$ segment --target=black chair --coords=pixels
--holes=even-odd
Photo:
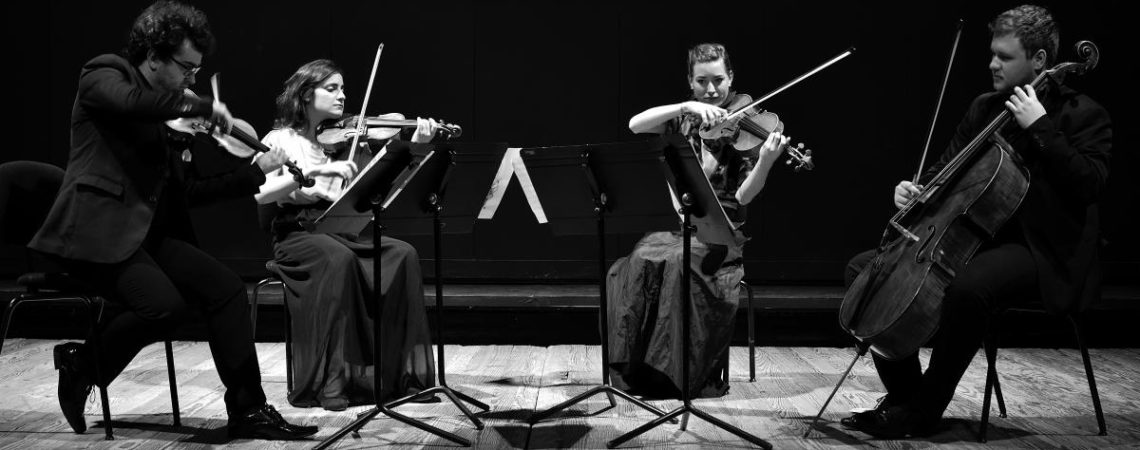
[[[1000,417],[1007,417],[1004,399],[1001,392],[996,366],[996,359],[998,346],[996,328],[991,326],[991,331],[986,337],[984,349],[987,360],[987,373],[980,426],[978,436],[979,442],[986,443],[989,417],[991,392],[996,394]],[[1103,436],[1107,434],[1104,416],[1089,354],[1083,338],[1083,329],[1080,316],[1070,314],[1065,316],[1073,328],[1082,357],[1099,429],[1098,435]],[[1040,310],[1015,308],[1007,311],[1030,312],[1043,312]],[[995,316],[994,321],[998,320]]]
[[[6,245],[25,246],[41,225],[52,205],[61,185],[64,173],[62,169],[45,163],[26,161],[16,161],[0,164],[0,242]],[[17,283],[26,290],[9,301],[0,318],[0,353],[16,309],[25,303],[80,302],[87,310],[91,331],[95,330],[102,315],[106,302],[93,290],[65,273],[56,271],[46,272],[34,271],[35,259],[30,251],[25,248],[27,264],[29,271],[18,278]],[[181,426],[171,340],[165,340],[165,348],[173,414],[173,426]],[[106,440],[113,440],[113,431],[106,387],[99,386],[103,415]],[[101,379],[102,368],[98,362],[102,347],[98,333],[91,332],[91,347],[95,355],[96,378]]]
[[[266,270],[271,274],[269,276],[261,280],[255,285],[250,299],[252,328],[253,334],[256,335],[257,317],[260,293],[262,289],[267,286],[274,285],[280,286],[283,291],[285,287],[281,278],[277,275],[278,270],[276,261],[271,260],[265,263]],[[292,339],[291,326],[291,316],[287,298],[282,291],[282,301],[284,317],[285,345],[287,389],[287,393],[291,393],[293,389]]]
[[[266,262],[265,267],[269,275],[254,286],[250,301],[250,305],[252,328],[252,333],[256,338],[257,318],[260,293],[263,288],[272,285],[280,286],[282,290],[282,296],[284,317],[287,393],[291,393],[293,388],[292,340],[291,325],[291,316],[284,290],[285,286],[282,280],[278,275],[279,271],[277,263],[272,259]],[[275,203],[258,204],[258,218],[260,227],[265,236],[270,236],[272,223],[281,208]]]

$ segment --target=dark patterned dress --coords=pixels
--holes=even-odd
[[[314,195],[322,188],[319,181],[316,186],[297,190],[279,202],[280,210],[273,223],[275,260],[286,287],[285,294],[292,315],[294,388],[287,396],[293,406],[321,406],[331,409],[374,402],[373,325],[373,288],[378,285],[383,297],[381,316],[383,372],[381,376],[381,400],[394,399],[435,385],[434,360],[424,302],[420,264],[416,250],[405,242],[385,236],[380,241],[381,280],[377,284],[373,276],[372,261],[374,255],[371,236],[309,232],[301,225],[317,218],[331,203]],[[268,133],[262,141],[282,148],[301,167],[328,162],[328,156],[306,138],[287,128]]]
[[[682,236],[679,231],[649,233],[638,242],[631,254],[616,261],[609,270],[607,284],[608,301],[610,372],[614,385],[637,394],[660,398],[679,398],[682,375],[682,307],[691,309],[690,394],[696,397],[723,396],[729,388],[719,375],[728,351],[738,304],[739,283],[744,277],[742,247],[748,239],[741,230],[747,209],[735,199],[736,192],[756,163],[754,159],[744,156],[732,147],[732,139],[705,140],[698,137],[698,122],[692,118],[680,117],[667,122],[665,134],[679,133],[686,136],[695,149],[703,149],[701,158],[714,158],[717,163],[708,178],[726,213],[737,229],[737,242],[734,246],[707,245],[694,238],[691,242],[691,300],[681,299]]]

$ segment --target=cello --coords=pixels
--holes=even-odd
[[[1013,115],[1004,109],[939,172],[932,178],[923,192],[915,196],[891,219],[875,258],[859,275],[846,293],[839,312],[840,326],[877,354],[888,359],[898,359],[912,354],[928,341],[937,329],[944,290],[966,265],[980,246],[992,238],[1017,210],[1029,187],[1030,175],[1015,151],[999,132]],[[1067,74],[1082,74],[1094,68],[1099,60],[1099,50],[1091,41],[1077,42],[1077,54],[1083,61],[1061,63],[1041,72],[1031,84],[1036,91],[1045,91],[1050,79],[1061,85]]]
[[[938,328],[945,289],[967,264],[982,244],[990,240],[1015,213],[1028,190],[1030,176],[1020,157],[999,132],[1013,115],[1004,108],[932,178],[924,190],[910,199],[889,222],[875,256],[847,290],[839,311],[839,325],[859,341],[856,355],[803,436],[810,433],[856,362],[869,350],[886,359],[896,360],[913,354],[932,337]],[[1091,41],[1079,41],[1075,47],[1079,61],[1060,63],[1038,74],[1031,83],[1035,91],[1046,91],[1051,80],[1060,86],[1068,74],[1081,75],[1095,68],[1099,60],[1099,49]]]

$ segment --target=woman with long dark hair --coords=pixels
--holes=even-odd
[[[354,162],[340,160],[316,141],[319,127],[343,116],[345,96],[343,73],[333,62],[321,59],[302,65],[285,83],[283,92],[278,96],[276,126],[262,141],[273,148],[281,148],[316,184],[304,188],[283,169],[269,174],[256,197],[260,204],[275,203],[280,207],[272,223],[275,258],[293,316],[295,386],[288,399],[295,406],[320,406],[329,410],[342,410],[351,405],[373,403],[377,393],[381,400],[403,396],[434,385],[434,362],[425,310],[419,259],[413,246],[383,235],[378,246],[382,274],[378,284],[372,277],[373,244],[371,236],[309,232],[305,227],[342,194],[341,187],[358,169]],[[384,371],[381,375],[382,392],[374,393],[373,374],[372,289],[381,289],[385,300],[381,312]],[[438,130],[437,122],[420,118],[412,142],[428,142]]]

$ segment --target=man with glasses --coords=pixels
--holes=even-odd
[[[231,438],[299,439],[315,434],[318,428],[290,425],[266,402],[250,325],[245,285],[235,273],[194,246],[187,206],[215,199],[256,194],[267,173],[281,167],[285,157],[279,149],[259,157],[255,163],[215,178],[196,178],[181,162],[164,121],[181,117],[206,117],[225,130],[233,120],[225,105],[186,94],[202,64],[203,55],[212,52],[215,43],[204,14],[188,5],[162,0],[145,9],[133,25],[124,55],[101,55],[86,63],[81,72],[71,119],[71,148],[64,182],[47,218],[29,247],[59,258],[72,275],[92,286],[126,311],[105,319],[97,331],[102,343],[97,377],[92,350],[88,344],[68,343],[55,347],[55,363],[60,372],[58,396],[65,418],[77,434],[85,431],[84,405],[94,383],[109,385],[143,347],[164,338],[191,307],[202,312],[208,325],[210,349],[224,390]]]

